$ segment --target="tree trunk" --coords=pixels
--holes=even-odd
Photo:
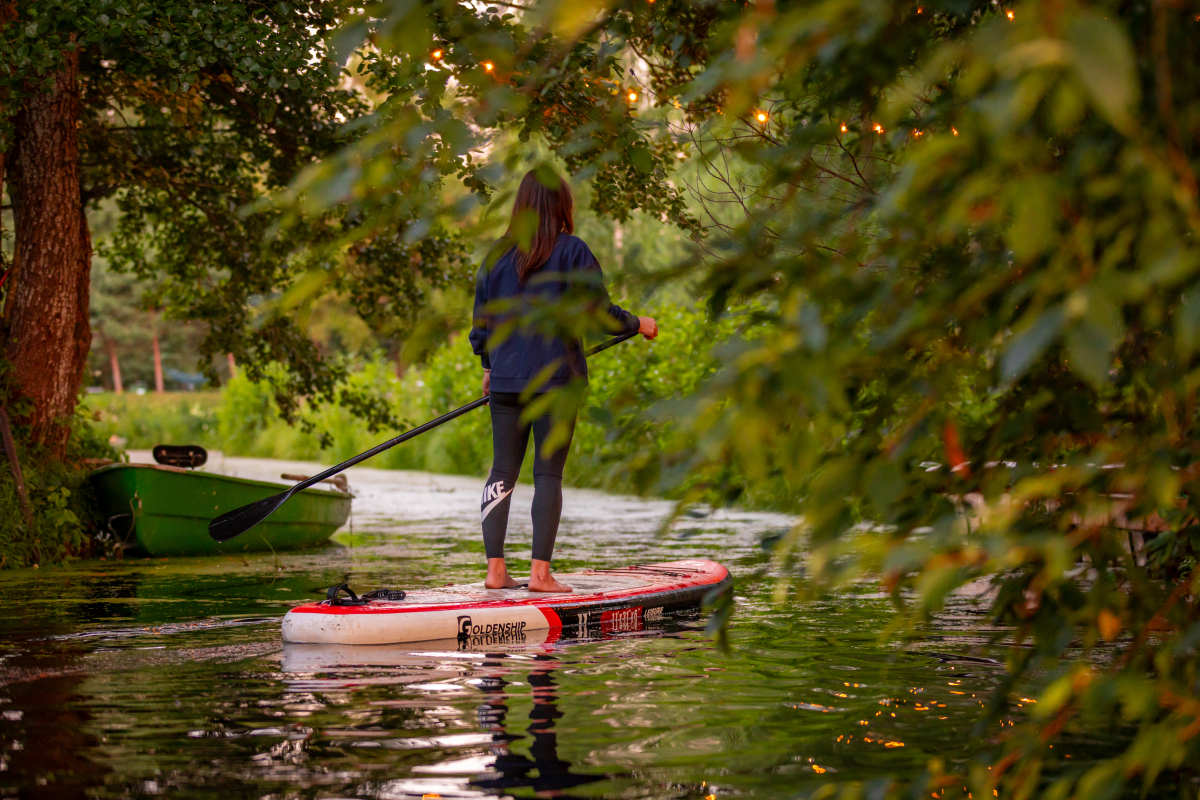
[[[164,392],[164,382],[159,337],[157,327],[156,315],[153,319],[152,345],[155,385],[155,392],[160,394]]]
[[[52,457],[63,457],[70,432],[66,422],[75,409],[91,341],[88,312],[91,245],[81,200],[78,164],[77,124],[80,110],[80,93],[77,79],[78,53],[63,52],[63,63],[50,92],[28,98],[14,120],[17,153],[10,163],[10,195],[13,199],[16,235],[14,264],[5,311],[8,338],[6,350],[22,393],[34,403],[29,419],[34,441],[47,445]]]
[[[12,265],[5,256],[2,248],[4,237],[2,210],[0,212],[0,287],[3,287],[12,276]],[[8,153],[0,153],[0,200],[4,198],[6,157]],[[3,326],[0,326],[0,350],[2,350],[5,339],[5,332]],[[15,203],[13,207],[15,216]]]
[[[118,394],[122,394],[124,390],[122,376],[114,341],[111,337],[105,336],[106,343],[110,361],[112,381],[114,391]]]
[[[624,236],[623,227],[619,221],[614,221],[613,226],[613,244],[615,256],[615,266],[619,269],[624,266],[624,254],[623,250]]]
[[[0,200],[2,200],[4,193],[4,187],[6,159],[7,152],[0,152]],[[6,262],[1,248],[0,251],[0,286],[5,280],[5,275],[9,266]],[[2,212],[0,212],[0,244],[3,240],[3,223]],[[0,103],[0,113],[3,113],[3,105]]]
[[[0,32],[4,31],[17,15],[15,0],[0,0]],[[7,152],[0,152],[0,197],[3,197],[5,184],[5,172]],[[0,271],[6,274],[9,264],[5,263],[2,252],[0,252]],[[7,92],[0,99],[0,112],[4,111],[7,104]],[[0,224],[0,241],[3,241],[3,228]],[[6,280],[0,274],[0,284]],[[7,70],[11,73],[11,66]]]

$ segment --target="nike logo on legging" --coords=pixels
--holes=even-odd
[[[508,496],[512,492],[514,487],[503,492],[503,482],[497,482],[485,487],[484,493],[483,497],[485,501],[490,498],[494,498],[481,510],[481,521],[486,519],[490,512]]]

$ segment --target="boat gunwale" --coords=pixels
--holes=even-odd
[[[115,463],[98,468],[88,474],[89,479],[106,472],[113,472],[123,469],[148,469],[175,474],[196,475],[244,485],[273,488],[284,492],[296,484],[284,484],[239,477],[218,473],[143,463]],[[311,493],[322,496],[340,499],[353,499],[353,493],[333,489],[306,487],[300,493]]]

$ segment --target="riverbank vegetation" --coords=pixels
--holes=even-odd
[[[20,467],[21,483],[15,480],[14,471],[6,453],[0,468],[0,569],[59,564],[70,558],[104,556],[110,538],[104,529],[87,476],[99,463],[121,459],[121,453],[107,442],[84,416],[82,409],[73,421],[63,458],[49,458],[43,447],[32,444],[28,428],[18,424],[13,432],[13,447]],[[21,404],[11,404],[9,408],[19,412]]]
[[[896,602],[900,642],[958,591],[980,597],[979,637],[1001,643],[1008,678],[986,708],[974,757],[952,763],[931,758],[928,775],[909,786],[836,777],[817,796],[1047,797],[1196,796],[1200,753],[1200,678],[1198,371],[1200,357],[1199,53],[1190,43],[1200,21],[1176,3],[833,0],[826,2],[543,2],[468,6],[445,0],[379,2],[362,11],[313,2],[265,7],[139,2],[99,15],[64,0],[5,8],[4,53],[19,69],[0,74],[17,162],[5,181],[15,214],[17,276],[5,285],[6,352],[27,400],[29,439],[61,458],[87,349],[80,278],[87,228],[55,229],[79,254],[67,276],[36,265],[47,226],[21,199],[44,191],[46,208],[112,197],[121,214],[103,251],[114,270],[155,282],[146,307],[202,326],[198,365],[214,383],[229,352],[249,383],[233,383],[223,400],[263,427],[217,427],[237,447],[267,453],[281,439],[331,456],[360,434],[338,409],[353,409],[376,432],[475,392],[460,339],[439,350],[427,346],[464,327],[459,307],[483,247],[498,234],[513,175],[538,166],[570,173],[615,249],[601,255],[631,297],[678,291],[718,334],[684,339],[703,369],[656,384],[652,372],[622,373],[581,430],[577,461],[638,489],[697,499],[745,500],[745,487],[778,486],[799,505],[803,521],[775,546],[779,602],[802,602],[857,581],[876,581]],[[75,164],[24,143],[32,119],[53,119],[67,154],[84,154],[81,184],[34,185],[37,164]],[[677,244],[654,271],[619,258],[617,227],[668,230]],[[334,310],[387,355],[380,359],[317,343]],[[1059,759],[1054,744],[1085,739],[1099,725],[1122,733],[1122,744],[1083,764]],[[477,436],[464,436],[427,455],[474,470],[484,457]],[[47,306],[40,292],[62,298],[51,338],[10,338]],[[391,362],[422,390],[389,401]],[[579,330],[583,316],[547,313],[538,326]],[[1015,697],[1035,696],[1016,725],[999,726]],[[284,435],[271,413],[300,426]]]
[[[613,348],[590,361],[590,391],[576,429],[565,481],[572,485],[628,492],[639,488],[628,468],[631,459],[644,452],[664,452],[679,447],[680,429],[638,418],[642,408],[691,394],[715,372],[719,362],[709,353],[712,343],[725,339],[746,315],[730,315],[714,326],[703,311],[662,304],[653,309],[663,331],[656,343]],[[311,432],[283,421],[275,404],[270,380],[255,383],[239,375],[218,391],[89,395],[83,408],[96,419],[94,430],[103,438],[127,449],[149,449],[158,443],[196,444],[232,455],[339,463],[393,435],[394,431],[373,430],[354,410],[335,403],[301,407],[301,413],[312,424]],[[352,373],[350,380],[390,405],[389,413],[411,428],[478,397],[481,374],[464,332],[433,352],[427,361],[396,377],[395,364],[382,353]],[[486,476],[492,457],[490,425],[486,412],[476,412],[372,459],[366,466]],[[759,506],[795,510],[796,498],[789,492],[770,494],[768,484],[748,485],[737,484],[744,501]],[[524,479],[531,478],[532,459],[526,459]],[[666,494],[679,494],[679,487],[664,487]]]

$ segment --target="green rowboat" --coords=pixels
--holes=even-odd
[[[285,485],[152,464],[115,464],[98,469],[90,476],[105,518],[126,549],[148,556],[197,556],[310,547],[327,541],[349,518],[352,495],[348,492],[309,488],[297,493],[273,515],[247,535],[220,545],[209,536],[208,523],[220,514],[287,490]]]

